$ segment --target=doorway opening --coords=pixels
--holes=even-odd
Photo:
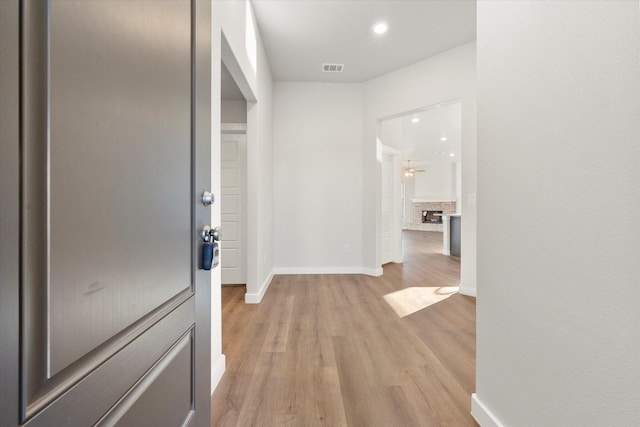
[[[378,139],[381,164],[380,244],[382,264],[418,257],[427,263],[430,257],[448,256],[453,264],[460,264],[460,228],[462,200],[461,183],[461,152],[462,104],[456,101],[422,108],[405,112],[379,120]],[[400,164],[399,168],[393,170],[392,165],[394,160]],[[400,252],[399,260],[395,259],[392,254]],[[428,242],[425,246],[416,243],[421,241]],[[393,240],[396,235],[401,237]]]
[[[247,224],[246,210],[247,202],[247,102],[231,74],[222,61],[221,68],[221,106],[220,183],[221,187],[220,200],[222,235],[221,242],[221,282],[223,286],[242,286],[246,288],[247,266],[246,246]]]

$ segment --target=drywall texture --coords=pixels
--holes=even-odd
[[[362,86],[358,84],[337,84],[276,82],[274,93],[274,189],[275,203],[274,212],[275,266],[286,269],[294,268],[329,269],[336,267],[351,267],[360,269],[362,265],[362,158]]]
[[[367,82],[363,83],[364,127],[364,138],[362,155],[364,180],[363,198],[363,263],[366,268],[376,268],[380,266],[380,188],[377,184],[380,180],[380,164],[377,160],[376,134],[379,119],[424,107],[454,100],[460,101],[462,105],[462,190],[463,196],[458,210],[462,213],[462,230],[461,291],[474,294],[476,286],[476,205],[469,202],[468,194],[476,194],[476,52],[475,41],[447,51]]]
[[[637,426],[640,415],[640,195],[640,22],[638,1],[527,2],[478,1],[478,182],[479,186],[478,215],[477,398],[504,426]]]

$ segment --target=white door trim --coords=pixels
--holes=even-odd
[[[392,213],[393,217],[392,246],[392,263],[403,263],[402,250],[402,220],[401,187],[401,153],[398,149],[382,144],[381,143],[382,154],[392,157],[393,170],[392,195],[394,202],[394,208]],[[380,223],[379,235],[379,239],[382,240],[382,226]],[[383,244],[380,240],[380,252]],[[382,176],[379,185],[382,187]]]
[[[247,124],[245,123],[221,123],[221,134],[246,134],[247,132]]]

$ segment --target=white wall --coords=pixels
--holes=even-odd
[[[426,201],[444,201],[455,200],[455,183],[456,178],[455,171],[455,163],[448,161],[424,161],[412,166],[419,170],[423,170],[426,172],[416,172],[412,178],[404,178],[413,180],[414,184],[412,197],[422,199]]]
[[[274,219],[275,263],[279,272],[353,272],[361,270],[362,250],[362,118],[362,86],[358,84],[336,84],[276,82],[274,94],[274,177],[275,215]],[[345,244],[350,246],[349,252],[345,251]]]
[[[475,43],[469,43],[373,80],[360,84],[336,85],[313,83],[277,82],[274,97],[274,187],[275,191],[274,246],[276,271],[355,272],[381,274],[379,237],[380,213],[380,181],[379,145],[376,138],[380,118],[432,105],[456,100],[462,103],[462,160],[466,165],[461,179],[464,194],[476,192],[476,127]],[[462,293],[475,294],[476,267],[475,248],[475,205],[468,204],[466,198],[460,209],[463,213]],[[390,139],[386,144],[394,146],[394,130],[381,129],[381,138]],[[345,252],[345,244],[350,246],[350,252]]]
[[[270,155],[272,148],[271,121],[271,100],[272,82],[271,73],[255,22],[252,18],[249,1],[241,0],[212,2],[212,193],[220,195],[220,166],[221,78],[221,62],[224,55],[233,59],[233,63],[225,63],[246,98],[253,101],[251,111],[247,112],[248,162],[249,171],[247,179],[248,190],[247,237],[252,244],[247,247],[247,295],[254,295],[257,302],[268,286],[272,264],[271,254],[272,236],[272,206],[270,200],[272,193],[272,163]],[[221,281],[220,268],[212,270],[212,389],[216,386],[224,372],[225,362],[222,352],[221,313]],[[220,204],[213,203],[211,225],[221,224]],[[263,217],[259,218],[258,211]]]
[[[640,417],[640,169],[640,5],[639,1],[539,2],[478,1],[478,151],[479,155],[477,349],[477,390],[473,410],[483,426],[498,425],[490,419],[490,413],[505,426],[636,426]]]
[[[270,66],[259,34],[257,34],[258,39],[257,43],[258,49],[256,66],[258,75],[258,101],[253,112],[256,116],[258,144],[253,147],[257,149],[257,162],[251,162],[252,170],[249,174],[255,174],[253,191],[248,195],[257,200],[258,204],[252,211],[257,223],[257,229],[255,235],[255,240],[249,240],[249,246],[255,245],[257,252],[252,259],[257,268],[253,276],[254,280],[248,280],[245,301],[251,303],[256,303],[260,302],[270,283],[273,276],[274,258],[273,260],[274,240],[273,228],[274,198],[274,185],[273,181],[274,165],[273,153],[274,149],[273,140],[273,96],[274,86]],[[248,238],[253,238],[251,233]],[[249,129],[250,134],[253,129]]]
[[[404,182],[405,196],[404,200],[403,221],[403,229],[407,228],[409,224],[413,224],[413,214],[414,216],[412,199],[414,196],[414,180],[403,175],[401,180]]]
[[[247,123],[247,105],[246,101],[242,100],[222,100],[221,113],[221,123]]]
[[[390,147],[394,148],[398,150],[402,150],[403,142],[403,123],[402,119],[398,118],[399,119],[386,120],[380,123],[379,122],[380,132],[379,131],[381,143]],[[406,161],[402,164],[406,167]]]
[[[380,266],[379,226],[380,222],[380,192],[377,185],[380,175],[380,165],[377,159],[376,134],[378,119],[411,110],[452,100],[459,100],[462,105],[462,162],[463,166],[462,181],[463,202],[459,210],[462,212],[462,231],[461,292],[475,295],[476,281],[476,205],[470,204],[467,195],[476,193],[476,82],[475,41],[450,50],[365,83],[363,87],[364,99],[364,140],[362,153],[364,180],[363,194],[364,198],[363,223],[363,263],[365,268],[376,269]]]

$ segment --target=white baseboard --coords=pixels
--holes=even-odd
[[[346,266],[339,267],[279,267],[275,268],[275,274],[282,275],[307,274],[363,274],[373,276],[378,276],[382,275],[382,268],[372,269],[362,267]]]
[[[344,266],[340,267],[276,267],[276,274],[283,275],[306,274],[361,274],[363,269],[359,267]]]
[[[459,286],[459,293],[463,295],[474,297],[477,297],[477,289],[474,287],[467,287],[461,284]]]
[[[482,427],[505,427],[498,419],[478,398],[476,393],[472,394],[471,414],[480,425]]]
[[[383,269],[384,268],[380,267],[374,269],[368,268],[363,267],[361,270],[361,274],[378,277],[383,275]]]
[[[373,276],[381,276],[383,272],[383,268],[372,269],[360,267],[279,267],[272,269],[269,275],[260,288],[259,292],[255,293],[245,293],[245,303],[250,304],[256,304],[260,303],[273,279],[274,275],[309,274],[363,274]]]
[[[224,354],[220,354],[216,361],[212,364],[211,371],[211,393],[213,394],[223,375],[225,371],[226,367],[226,358]]]
[[[258,293],[245,293],[245,304],[256,304],[260,303],[272,281],[275,274],[275,269],[272,269],[267,278],[263,283]]]

